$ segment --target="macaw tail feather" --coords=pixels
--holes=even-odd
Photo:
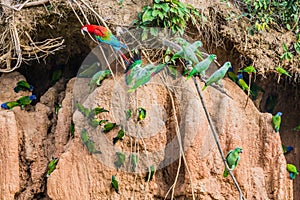
[[[130,61],[124,54],[121,50],[118,50],[118,52],[123,59],[125,61],[126,65],[130,63]]]
[[[227,178],[225,177],[227,177],[229,173],[227,169],[225,168],[223,173],[223,177]]]
[[[207,87],[207,85],[204,85],[204,87],[202,89],[203,92]]]

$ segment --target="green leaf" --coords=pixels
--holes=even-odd
[[[300,56],[300,42],[296,42],[295,44],[294,42],[294,47],[298,55],[299,54]]]
[[[159,2],[160,4],[160,0],[154,0],[154,2],[158,4]]]
[[[162,3],[161,5],[160,3],[162,10],[163,8],[163,11],[167,13],[168,11],[169,13],[170,8],[167,3]]]
[[[152,16],[152,11],[153,13],[152,9],[147,10],[144,14],[143,13],[142,20],[143,22],[150,21],[151,21],[155,18]]]
[[[284,51],[287,52],[288,50],[288,49],[285,43],[283,43],[282,46]]]
[[[170,74],[175,78],[176,78],[177,74],[177,70],[176,66],[172,65],[169,65],[168,68]]]
[[[156,16],[161,12],[158,10],[153,10],[152,12],[152,16],[154,17],[158,17]]]
[[[157,36],[158,34],[158,29],[156,28],[151,27],[150,30],[150,34],[154,36]]]

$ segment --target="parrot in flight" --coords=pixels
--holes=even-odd
[[[47,167],[47,172],[46,177],[49,177],[52,172],[56,169],[56,165],[57,165],[59,159],[57,158],[52,158],[52,159],[49,163]]]
[[[124,44],[120,43],[116,37],[112,34],[110,30],[109,30],[105,27],[97,25],[85,25],[81,27],[81,31],[83,35],[87,32],[94,36],[96,40],[100,42],[101,43],[105,43],[112,46],[121,56],[125,61],[127,63],[129,63],[129,59],[125,56],[121,50],[121,48],[127,49],[125,48],[127,48]]]
[[[290,173],[290,177],[291,179],[295,179],[296,177],[299,173],[295,165],[291,164],[287,164],[287,168],[286,168],[289,173]]]
[[[127,67],[125,71],[126,74],[125,77],[126,84],[131,86],[131,88],[127,91],[128,93],[132,92],[137,88],[145,84],[150,81],[151,78],[165,68],[169,63],[162,63],[157,65],[157,66],[151,64],[145,65],[147,66],[142,66],[142,61],[140,56],[136,54],[135,54],[133,59],[132,61]]]
[[[185,79],[187,80],[191,78],[193,76],[197,74],[199,74],[204,77],[205,77],[205,72],[209,67],[212,62],[216,59],[216,55],[212,54],[209,55],[209,56],[200,62],[196,64],[189,74],[187,78]]]
[[[152,180],[155,173],[155,166],[153,165],[150,166],[150,171],[147,172],[145,177],[145,181],[147,181],[147,182]]]
[[[1,104],[1,108],[6,109],[10,109],[11,110],[15,107],[21,105],[16,101],[12,101],[10,102],[6,102]]]
[[[272,117],[272,124],[274,128],[276,133],[279,132],[281,122],[281,118],[282,114],[281,112],[277,112],[277,114]]]
[[[207,86],[212,85],[210,84],[214,83],[220,84],[221,79],[223,78],[228,70],[231,66],[231,63],[229,62],[225,62],[223,66],[212,74],[207,80],[204,87],[202,89],[203,92],[205,90]]]
[[[114,163],[117,169],[119,169],[123,164],[124,166],[125,160],[125,154],[124,154],[121,152],[117,152],[116,155],[117,155],[117,159]]]
[[[252,66],[249,66],[245,67],[245,68],[238,71],[240,73],[245,72],[249,74],[252,73],[256,73],[256,69]]]
[[[283,74],[289,77],[292,77],[286,70],[280,67],[278,67],[274,69],[282,75]]]
[[[15,92],[17,93],[22,90],[23,91],[33,91],[34,87],[27,82],[23,80],[22,80],[18,82],[17,81],[16,87],[14,89]]]
[[[20,97],[17,101],[21,107],[21,109],[24,109],[26,105],[29,105],[32,101],[36,99],[36,95],[32,95],[30,96],[26,96]]]
[[[234,170],[237,166],[240,160],[240,156],[239,154],[243,152],[242,148],[238,147],[237,147],[233,150],[229,151],[226,157],[226,161],[228,166],[230,170]],[[226,168],[226,166],[223,173],[223,177],[227,177],[229,173],[229,172]]]
[[[228,70],[227,75],[228,73],[228,76],[232,81],[237,82],[238,81],[238,77],[237,76],[234,72],[232,67],[231,66]]]
[[[109,70],[102,70],[100,71],[99,71],[93,75],[93,76],[89,83],[90,89],[90,93],[94,90],[97,85],[97,87],[100,86],[102,81],[111,74],[111,71]]]
[[[119,190],[118,181],[117,181],[115,176],[112,176],[111,185],[114,190],[119,194]]]
[[[287,154],[291,152],[294,148],[291,146],[285,146],[283,143],[282,146],[284,154]]]
[[[171,59],[171,61],[172,61],[178,58],[182,58],[188,61],[190,61],[195,64],[198,63],[199,63],[196,53],[195,53],[198,49],[200,47],[203,45],[201,41],[197,41],[192,44],[184,45],[182,46],[182,50],[179,51],[175,53]]]
[[[122,140],[125,134],[124,130],[122,128],[120,131],[119,129],[117,136],[113,138],[113,144],[116,144],[117,141]]]

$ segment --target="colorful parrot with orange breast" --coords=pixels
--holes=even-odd
[[[95,37],[95,39],[102,43],[105,43],[112,46],[121,56],[125,61],[127,63],[129,63],[129,59],[124,55],[120,49],[122,48],[126,49],[127,48],[124,44],[120,43],[116,37],[112,34],[110,30],[109,31],[106,27],[95,25],[84,25],[83,27],[82,25],[81,31],[83,35],[87,32],[91,34]]]

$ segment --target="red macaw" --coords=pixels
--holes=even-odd
[[[84,35],[85,32],[89,32],[91,34],[100,42],[102,42],[111,45],[121,56],[126,62],[127,63],[129,63],[129,59],[124,55],[120,49],[123,48],[127,48],[124,44],[120,43],[116,37],[105,27],[96,25],[83,25],[81,29],[82,34]]]

